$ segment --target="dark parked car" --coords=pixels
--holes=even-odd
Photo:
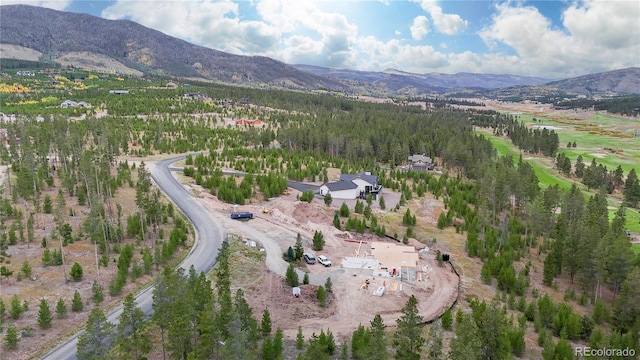
[[[314,255],[310,253],[304,253],[303,257],[306,263],[309,264],[315,264],[316,260],[316,259]]]

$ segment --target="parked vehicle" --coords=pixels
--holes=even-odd
[[[304,259],[307,264],[315,264],[316,260],[315,256],[311,253],[304,253],[303,256]]]
[[[332,263],[327,257],[323,255],[319,255],[317,258],[319,263],[325,266],[325,267],[329,267],[333,264]]]
[[[235,220],[246,219],[253,219],[253,214],[250,212],[234,212],[232,213],[231,214],[231,219],[237,219]]]

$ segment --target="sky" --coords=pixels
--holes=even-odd
[[[187,0],[119,0],[101,1],[79,0],[2,0],[1,5],[21,3],[74,12],[87,13],[107,19],[127,19],[195,44],[236,54],[266,56],[291,64],[304,64],[335,68],[374,71],[393,69],[415,73],[456,73],[461,72],[521,75],[557,79],[630,67],[640,67],[640,0],[569,0],[547,1],[509,0]]]

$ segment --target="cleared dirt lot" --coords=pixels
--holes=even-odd
[[[392,287],[392,278],[374,278],[372,270],[350,269],[342,268],[341,264],[344,257],[369,252],[371,241],[386,241],[371,234],[348,233],[337,229],[332,225],[334,211],[341,205],[341,200],[329,208],[320,200],[315,198],[311,204],[296,200],[297,192],[268,201],[235,207],[221,202],[207,192],[195,187],[188,186],[211,212],[227,233],[231,233],[256,242],[266,250],[266,261],[259,281],[252,281],[253,286],[245,288],[246,297],[256,316],[261,316],[264,309],[269,309],[275,327],[282,328],[287,338],[295,338],[298,326],[302,326],[305,337],[329,327],[337,338],[350,336],[359,324],[368,324],[376,314],[381,314],[387,326],[393,326],[410,295],[415,295],[419,301],[419,310],[425,321],[437,317],[454,302],[458,294],[458,278],[448,265],[438,268],[433,252],[420,253],[420,264],[429,267],[428,280],[409,285],[396,280]],[[302,264],[299,270],[300,280],[306,270],[310,275],[310,285],[302,285],[302,298],[293,297],[289,286],[284,284],[283,277],[288,265],[281,256],[289,246],[295,246],[297,232],[302,235],[305,251],[312,251],[311,239],[315,230],[323,232],[326,243],[323,251],[315,253],[325,255],[333,261],[333,267],[325,267],[319,264],[311,265]],[[327,277],[331,277],[334,289],[325,309],[318,306],[316,298],[317,286],[324,285]],[[248,221],[231,220],[229,215],[234,209],[238,211],[251,211],[255,218]],[[388,290],[383,296],[374,296],[374,291],[385,282]],[[411,240],[410,245],[421,250],[425,245]],[[433,214],[424,214],[424,222],[430,222]],[[370,283],[367,289],[361,288],[367,278]]]

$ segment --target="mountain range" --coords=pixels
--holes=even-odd
[[[547,79],[504,74],[500,75],[467,73],[447,74],[432,73],[416,74],[390,69],[379,72],[328,68],[306,65],[291,65],[262,56],[240,56],[195,45],[127,20],[109,20],[86,14],[72,13],[25,5],[0,5],[0,57],[36,61],[53,61],[63,65],[134,75],[141,75],[147,73],[239,85],[295,89],[304,91],[321,89],[351,93],[392,96],[401,95],[415,96],[441,94],[471,94],[483,96],[498,96],[559,93],[588,94],[640,94],[640,68],[630,68],[557,81]]]

